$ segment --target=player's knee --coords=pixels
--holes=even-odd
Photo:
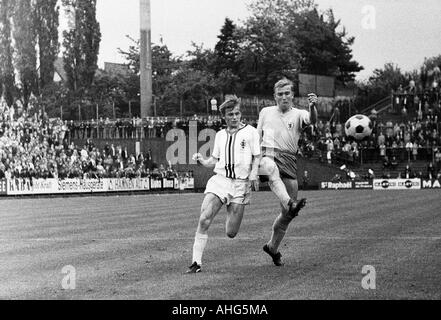
[[[262,175],[267,175],[269,178],[275,174],[277,170],[277,166],[273,160],[267,157],[265,157],[261,160],[259,173]]]
[[[205,231],[207,231],[209,228],[211,224],[211,219],[205,217],[201,217],[199,221],[199,226],[200,230]]]
[[[269,183],[273,183],[277,181],[282,181],[282,179],[281,179],[279,170],[274,169],[268,176],[269,182]]]

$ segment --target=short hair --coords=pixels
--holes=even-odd
[[[241,104],[241,99],[234,95],[230,96],[228,96],[226,101],[219,107],[219,111],[224,115],[225,115],[225,110],[238,107],[240,108]]]
[[[286,78],[284,78],[280,80],[274,85],[274,92],[276,92],[276,90],[282,88],[286,86],[291,86],[291,91],[293,91],[294,85],[292,81]]]

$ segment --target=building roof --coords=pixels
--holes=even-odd
[[[56,78],[57,74],[61,81],[66,82],[67,80],[67,75],[65,71],[64,66],[63,58],[58,56],[54,63],[55,73],[54,77]],[[56,81],[59,79],[53,79]]]

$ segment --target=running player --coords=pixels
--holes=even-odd
[[[229,238],[235,238],[239,231],[246,205],[250,204],[251,187],[257,187],[257,178],[260,154],[260,140],[257,131],[254,127],[241,123],[240,99],[232,97],[219,107],[225,119],[227,128],[218,132],[215,138],[214,149],[211,157],[207,160],[200,154],[196,154],[192,157],[205,167],[214,168],[215,175],[207,182],[204,200],[202,204],[201,213],[193,247],[193,263],[186,273],[196,273],[201,272],[202,256],[208,240],[208,230],[215,217],[224,204],[227,208],[226,227],[226,233]]]
[[[282,212],[274,222],[272,235],[270,240],[263,248],[266,253],[270,255],[276,266],[282,266],[281,254],[278,250],[281,242],[285,235],[289,225],[299,212],[306,204],[306,198],[297,202],[298,190],[296,156],[298,152],[298,143],[302,130],[306,127],[317,122],[317,111],[316,106],[318,99],[315,94],[308,95],[309,111],[299,109],[294,107],[293,83],[288,78],[275,83],[274,94],[277,106],[265,108],[260,112],[258,127],[258,131],[262,141],[262,157],[259,172],[261,179],[268,180],[271,189],[281,202]]]

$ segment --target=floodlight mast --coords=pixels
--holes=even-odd
[[[153,101],[152,92],[152,61],[151,38],[151,9],[150,0],[140,0],[140,82],[141,104],[141,118],[153,116],[152,107],[152,99]]]

